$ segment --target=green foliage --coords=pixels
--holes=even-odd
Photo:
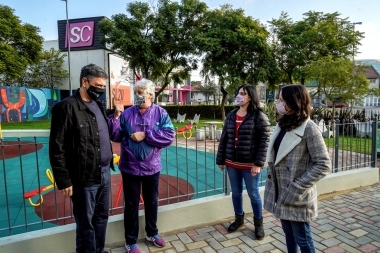
[[[243,83],[256,84],[261,81],[264,82],[275,83],[278,74],[273,55],[267,42],[269,33],[259,21],[245,15],[243,9],[233,9],[231,5],[223,5],[220,8],[209,10],[205,17],[205,21],[199,34],[195,39],[197,44],[204,55],[202,62],[203,67],[201,72],[203,76],[209,75],[214,76],[218,76],[219,80],[220,89],[223,94],[222,104],[221,111],[227,98],[227,91],[236,90],[237,87]]]
[[[201,50],[205,55],[203,59],[203,66],[202,73],[205,74],[217,75],[232,84],[235,84],[244,82],[252,84],[256,84],[261,81],[274,81],[275,77],[271,71],[274,63],[267,40],[269,33],[261,23],[249,16],[245,16],[243,9],[232,9],[232,5],[224,5],[220,8],[211,10],[207,13],[204,24],[200,33],[196,38]]]
[[[68,72],[62,68],[66,55],[62,54],[59,50],[52,48],[47,51],[42,51],[39,55],[39,60],[35,63],[30,66],[18,80],[20,86],[26,85],[29,87],[45,87],[53,89],[62,84],[62,80],[68,77]]]
[[[322,119],[327,123],[327,122],[331,122],[338,119],[341,122],[348,122],[352,121],[352,119],[362,120],[363,118],[364,112],[361,110],[357,110],[353,111],[352,109],[348,108],[337,109],[333,110],[333,108],[316,108],[312,110],[311,118],[314,120],[318,120],[318,121]]]
[[[28,23],[23,24],[19,18],[14,15],[14,10],[9,7],[4,5],[0,5],[0,78],[0,82],[7,85],[13,84],[13,82],[23,74],[28,65],[38,61],[38,53],[41,51],[42,47],[43,38],[38,35],[40,29]]]
[[[362,33],[354,30],[354,24],[346,18],[342,18],[338,12],[324,14],[323,12],[310,11],[304,14],[303,20],[295,22],[290,18],[287,13],[282,13],[279,19],[273,19],[269,22],[272,35],[272,49],[274,50],[279,67],[282,71],[282,82],[290,84],[297,82],[304,84],[308,78],[307,73],[308,66],[312,62],[329,55],[333,58],[351,58],[355,51],[357,53],[357,48],[360,44],[360,40],[364,37]]]
[[[206,100],[206,105],[207,103],[208,105],[210,96],[214,96],[214,102],[215,100],[217,89],[217,85],[212,81],[208,78],[206,78],[206,82],[198,88],[199,92],[204,96]]]
[[[326,96],[327,99],[334,102],[338,97],[341,102],[348,102],[356,99],[360,99],[369,93],[369,83],[364,74],[364,70],[362,66],[354,66],[354,64],[351,60],[344,58],[333,58],[330,54],[329,56],[321,58],[310,63],[307,71],[306,72],[311,79],[317,80],[318,84],[318,91]]]
[[[267,102],[263,108],[263,109],[266,115],[267,115],[271,126],[275,126],[276,124],[277,111],[274,102],[269,102],[268,104]]]
[[[140,69],[146,77],[157,83],[162,88],[156,92],[156,97],[173,81],[179,83],[185,80],[190,76],[190,72],[197,68],[197,61],[195,57],[199,52],[193,40],[202,22],[204,14],[207,8],[206,4],[197,0],[183,0],[180,2],[172,2],[169,0],[159,0],[156,6],[150,6],[148,3],[138,2],[127,3],[127,11],[129,15],[121,14],[114,15],[111,20],[105,19],[100,22],[100,29],[106,36],[104,42],[112,44],[112,49],[129,62],[131,69],[132,67],[137,73]]]

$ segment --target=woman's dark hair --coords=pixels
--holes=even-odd
[[[240,89],[243,89],[251,99],[249,102],[247,110],[248,112],[252,113],[256,110],[258,110],[262,111],[261,107],[260,109],[260,104],[258,94],[255,86],[248,84],[244,84],[239,87],[238,86],[237,93],[238,93]]]
[[[285,102],[287,106],[291,109],[291,113],[283,116],[278,120],[279,126],[283,129],[289,131],[296,128],[302,124],[311,114],[311,99],[307,90],[303,85],[298,84],[296,85],[289,85],[282,87],[281,92],[282,98]]]

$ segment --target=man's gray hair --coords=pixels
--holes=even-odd
[[[143,78],[142,79],[138,81],[135,83],[133,89],[135,93],[137,89],[140,88],[146,91],[147,93],[152,95],[152,102],[154,101],[155,97],[155,84],[150,80]]]
[[[82,78],[84,77],[88,79],[88,82],[91,82],[92,79],[98,77],[106,79],[108,78],[108,74],[106,73],[104,69],[95,64],[88,64],[81,69],[80,78],[80,86],[82,86]]]

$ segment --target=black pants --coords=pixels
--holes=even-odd
[[[145,209],[145,221],[146,225],[145,229],[147,236],[153,236],[158,234],[157,224],[158,200],[158,189],[160,172],[153,175],[145,176],[137,176],[121,172],[122,176],[124,197],[125,202],[124,217],[125,239],[126,243],[130,245],[137,243],[139,227],[139,219],[138,215],[139,207],[140,194],[141,188]]]

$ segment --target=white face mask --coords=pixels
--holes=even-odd
[[[285,103],[281,101],[277,101],[275,105],[277,110],[280,115],[284,115],[288,112],[287,111],[285,107]]]

